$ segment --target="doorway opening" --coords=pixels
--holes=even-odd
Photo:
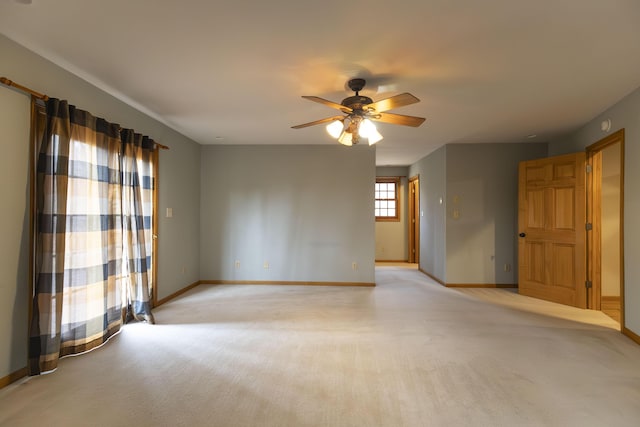
[[[408,239],[409,243],[408,258],[408,262],[419,264],[420,255],[419,252],[420,216],[419,189],[419,177],[417,174],[416,176],[409,178],[408,187]]]
[[[586,148],[588,170],[587,184],[587,282],[591,285],[588,291],[588,308],[602,311],[620,324],[620,328],[624,330],[624,271],[623,264],[624,254],[623,237],[624,173],[624,129],[622,129]]]

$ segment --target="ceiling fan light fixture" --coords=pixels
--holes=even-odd
[[[341,144],[349,146],[358,144],[361,138],[366,138],[370,146],[384,139],[375,126],[370,120],[377,120],[387,123],[414,127],[418,127],[424,122],[425,118],[385,112],[389,110],[419,102],[420,100],[409,93],[400,94],[374,102],[371,98],[358,94],[365,86],[365,79],[355,78],[348,81],[349,88],[354,91],[356,95],[345,98],[340,104],[315,96],[303,96],[303,98],[316,102],[337,110],[344,114],[344,117],[338,116],[325,118],[300,125],[292,126],[294,130],[324,123],[327,131],[333,138],[337,138]]]
[[[325,127],[327,131],[334,139],[338,139],[341,135],[343,131],[344,127],[344,123],[340,120],[334,120]]]

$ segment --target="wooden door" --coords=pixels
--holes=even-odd
[[[408,199],[409,203],[408,213],[409,213],[408,219],[409,227],[408,235],[409,239],[409,257],[408,261],[411,263],[419,263],[419,217],[419,180],[418,175],[409,179]]]
[[[521,294],[581,308],[585,308],[587,303],[586,299],[585,202],[585,153],[575,153],[556,157],[520,162],[519,169],[519,290]]]

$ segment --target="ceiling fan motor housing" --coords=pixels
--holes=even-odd
[[[371,98],[364,96],[356,95],[344,99],[341,103],[342,105],[350,108],[355,111],[362,110],[364,106],[365,106],[374,102]]]
[[[364,106],[373,103],[372,99],[368,97],[359,95],[359,91],[363,89],[366,83],[366,80],[361,78],[355,78],[348,81],[348,85],[350,89],[357,93],[353,96],[351,96],[344,99],[341,104],[352,109],[354,113],[358,114],[362,111]]]

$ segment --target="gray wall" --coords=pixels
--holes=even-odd
[[[446,146],[446,282],[453,284],[517,284],[518,162],[547,156],[547,143],[524,144],[454,144]],[[505,263],[509,270],[505,272]]]
[[[438,149],[410,167],[409,175],[420,174],[420,221],[420,265],[421,269],[447,284],[517,284],[517,201],[518,163],[523,160],[545,157],[547,153],[547,143],[530,144],[450,144]],[[504,271],[504,264],[509,264],[509,271]]]
[[[172,149],[160,153],[159,205],[161,214],[168,207],[174,207],[174,216],[170,219],[161,216],[159,226],[158,294],[160,298],[171,294],[198,280],[199,222],[199,203],[200,199],[199,162],[200,146],[162,124],[4,37],[0,35],[0,75],[53,97],[65,99],[82,109],[150,136]],[[1,189],[3,200],[11,200],[0,215],[2,237],[0,243],[3,277],[0,294],[0,378],[26,366],[27,264],[28,252],[26,246],[28,231],[25,225],[29,211],[26,189],[28,173],[27,155],[29,127],[29,97],[2,86],[0,92],[2,109],[16,116],[6,116],[0,123],[0,133],[3,145]]]
[[[407,223],[408,213],[408,167],[376,167],[376,177],[402,177],[399,188],[399,194],[400,216],[399,221],[377,221],[375,224],[375,242],[376,246],[375,259],[378,260],[404,261],[408,260],[408,227]]]
[[[612,123],[611,132],[625,128],[625,143],[624,196],[624,278],[625,326],[634,333],[640,335],[640,263],[636,260],[640,250],[640,223],[637,219],[640,215],[640,169],[634,164],[640,157],[640,88],[639,88],[596,117],[574,133],[568,136],[563,140],[550,145],[550,154],[556,155],[584,150],[588,146],[609,135],[601,130],[601,122],[606,119],[610,119]]]
[[[201,177],[201,221],[200,278],[207,280],[357,282],[374,283],[374,224],[373,197],[375,177],[375,150],[366,146],[349,148],[333,145],[325,146],[202,146]],[[357,263],[357,271],[352,268],[352,262]],[[240,267],[236,269],[236,261],[240,261]],[[266,261],[270,268],[263,268]]]
[[[0,211],[0,278],[0,378],[25,367],[27,358],[28,287],[29,231],[29,153],[30,103],[29,97],[17,92],[0,88],[0,132],[2,151],[0,158],[0,197],[3,207]]]
[[[420,195],[420,260],[419,265],[422,270],[442,281],[446,282],[446,246],[445,233],[446,167],[446,147],[442,147],[410,166],[409,173],[411,177],[419,175]]]
[[[170,295],[199,280],[200,214],[200,170],[199,170],[201,146],[175,133],[175,144],[163,143],[171,147],[169,151],[160,151],[158,194],[158,267],[157,271],[158,283],[158,298],[161,299]],[[167,219],[166,208],[172,208],[172,217]],[[155,136],[154,132],[148,135]]]

